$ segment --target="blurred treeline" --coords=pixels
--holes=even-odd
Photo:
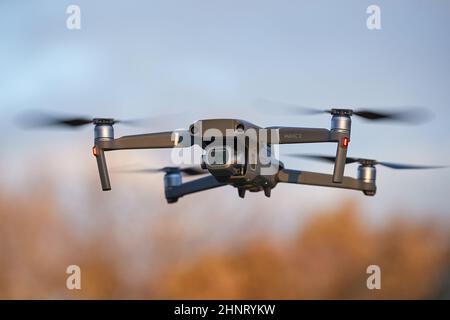
[[[144,237],[132,238],[136,231],[122,221],[113,228],[106,222],[109,217],[107,208],[93,204],[96,213],[93,217],[97,222],[85,228],[63,213],[50,191],[41,190],[32,195],[17,197],[0,191],[0,299],[92,298],[96,299],[209,298],[301,299],[320,298],[331,299],[424,298],[443,297],[450,263],[450,246],[447,224],[440,221],[411,219],[402,215],[381,226],[375,227],[367,224],[362,213],[354,203],[343,203],[331,212],[318,212],[300,226],[294,236],[283,239],[264,234],[226,246],[211,246],[208,250],[198,251],[198,240],[184,234],[170,215],[161,214],[162,218],[155,224],[147,226],[139,221],[138,226],[147,230]],[[82,272],[82,291],[70,291],[66,289],[66,267],[72,264],[80,265]],[[366,267],[373,264],[380,265],[382,273],[382,290],[368,290],[366,286]],[[94,212],[79,212],[81,216],[92,216]]]

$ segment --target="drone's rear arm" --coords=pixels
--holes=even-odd
[[[286,169],[283,169],[278,172],[277,178],[278,182],[299,184],[320,186],[340,188],[358,190],[363,191],[367,195],[374,195],[376,191],[376,187],[375,182],[366,182],[360,179],[356,179],[351,177],[344,176],[341,183],[333,182],[333,176],[328,174],[318,173],[314,172],[302,171]]]
[[[169,203],[176,202],[178,198],[183,196],[189,194],[210,189],[226,185],[227,184],[217,181],[215,177],[209,174],[209,176],[176,185],[165,185],[165,194],[166,198]]]

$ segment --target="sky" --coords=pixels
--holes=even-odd
[[[166,207],[160,176],[112,176],[114,193],[100,194],[95,165],[90,153],[94,134],[89,128],[68,132],[51,130],[33,131],[20,129],[16,124],[21,112],[31,109],[41,109],[76,114],[130,118],[170,114],[167,119],[149,128],[116,127],[116,136],[185,127],[196,120],[204,118],[241,118],[262,126],[329,127],[329,116],[292,116],[277,112],[268,114],[256,103],[260,99],[269,99],[322,108],[337,106],[364,107],[425,106],[435,114],[433,121],[419,126],[375,124],[354,118],[349,155],[388,161],[421,164],[450,164],[449,132],[450,106],[450,2],[443,0],[419,1],[331,1],[219,1],[215,0],[163,1],[0,1],[0,158],[1,188],[10,192],[30,192],[42,182],[51,182],[64,202],[78,208],[88,185],[105,201],[112,197],[126,209],[131,200],[148,207],[148,199],[128,199],[128,193],[152,193],[152,204],[161,208]],[[358,192],[292,185],[276,186],[271,199],[265,199],[262,194],[252,194],[243,202],[232,188],[209,191],[209,198],[232,211],[246,211],[261,207],[262,200],[267,211],[280,212],[281,225],[288,225],[295,210],[297,216],[311,209],[329,206],[342,199],[354,199],[380,220],[405,208],[423,214],[449,215],[450,169],[414,172],[399,172],[379,167],[377,181],[378,195],[368,199]],[[282,156],[294,152],[334,154],[335,144],[281,146],[281,157],[286,167],[332,173],[332,166]],[[168,151],[129,151],[109,156],[110,167],[131,164],[147,166],[167,165]],[[74,4],[81,8],[81,30],[70,30],[66,28],[67,7]],[[381,30],[369,30],[366,25],[368,5],[377,4],[381,10]],[[202,195],[193,195],[180,200],[175,209],[193,213],[201,203]],[[354,175],[357,167],[347,166],[346,175]]]

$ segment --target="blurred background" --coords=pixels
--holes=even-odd
[[[112,191],[101,192],[96,163],[92,156],[93,132],[90,127],[78,130],[24,130],[17,125],[24,110],[37,109],[73,114],[127,118],[172,115],[145,128],[116,127],[116,136],[186,127],[199,118],[242,118],[261,126],[294,126],[329,127],[329,116],[296,116],[263,112],[256,101],[262,98],[322,108],[333,106],[373,107],[414,105],[428,107],[436,117],[430,122],[417,126],[376,124],[354,119],[349,155],[416,164],[449,164],[450,76],[450,4],[447,0],[417,1],[265,1],[208,1],[200,0],[178,1],[11,1],[0,1],[0,299],[91,298],[95,299],[212,298],[312,299],[450,298],[450,169],[409,172],[378,168],[376,197],[366,197],[361,192],[292,185],[278,185],[269,200],[260,192],[240,200],[234,187],[225,187],[181,198],[176,204],[168,205],[164,198],[162,174],[148,175],[111,173]],[[169,150],[141,150],[108,153],[108,166],[158,167],[171,164]],[[333,144],[281,146],[281,158],[287,167],[331,173],[333,166],[282,156],[294,152],[334,154]],[[82,290],[67,290],[65,269],[73,263],[82,267]],[[381,266],[381,290],[366,289],[366,268],[373,264]],[[367,7],[373,3],[381,7],[381,30],[366,29]],[[81,30],[68,30],[66,7],[74,4],[81,8]],[[357,165],[348,165],[346,175],[355,175]]]

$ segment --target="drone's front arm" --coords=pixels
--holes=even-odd
[[[336,137],[331,134],[330,130],[322,128],[312,128],[290,127],[268,127],[269,135],[275,129],[277,133],[277,137],[272,137],[271,136],[272,140],[269,139],[269,143],[273,141],[273,143],[282,144],[310,143],[329,142],[335,142]]]
[[[214,188],[226,185],[227,184],[217,181],[215,177],[211,175],[198,179],[184,183],[173,185],[170,184],[171,178],[169,173],[165,178],[165,195],[168,202],[172,203],[177,201],[177,199],[185,195]]]
[[[282,127],[272,127],[267,129],[276,129],[279,135],[273,140],[280,144],[309,143],[332,142],[337,143],[336,158],[332,180],[334,183],[342,183],[344,172],[347,154],[348,145],[350,140],[350,122],[348,122],[348,127],[346,127],[347,123],[345,123],[340,127],[333,127],[332,130],[317,128]]]
[[[331,187],[349,189],[358,190],[362,191],[367,195],[374,195],[376,191],[376,186],[374,181],[370,182],[345,176],[340,184],[333,181],[333,176],[328,174],[318,173],[314,172],[302,171],[286,169],[283,169],[278,172],[277,178],[278,182],[299,184],[320,186],[327,187]]]
[[[176,147],[189,146],[184,143],[183,138],[189,136],[188,132],[178,131],[170,131],[166,132],[153,133],[136,135],[124,136],[116,139],[101,141],[103,140],[98,141],[101,146],[105,151],[114,150],[137,149],[171,148]]]
[[[125,136],[115,139],[113,137],[103,133],[100,127],[98,137],[96,134],[95,145],[92,151],[96,157],[102,188],[104,191],[111,190],[105,155],[104,151],[135,149],[147,149],[166,148],[185,147],[193,145],[187,131],[174,131],[135,135]]]

